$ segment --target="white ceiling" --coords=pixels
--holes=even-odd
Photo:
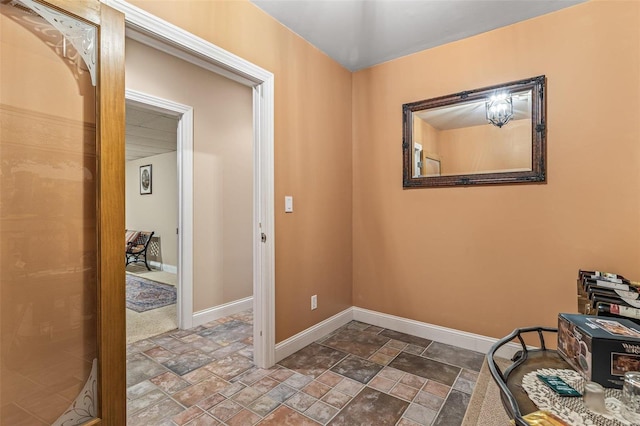
[[[138,107],[127,103],[126,107],[125,156],[126,161],[130,161],[177,150],[177,131],[178,119],[174,117],[150,110]]]
[[[468,37],[584,2],[586,0],[250,0],[257,6],[351,71],[362,69],[390,60],[436,46]]]

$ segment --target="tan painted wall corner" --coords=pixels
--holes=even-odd
[[[576,312],[576,277],[579,268],[617,271],[626,276],[640,278],[640,177],[640,2],[629,1],[604,2],[594,1],[405,57],[353,74],[354,148],[353,239],[354,265],[353,302],[355,306],[497,338],[520,326],[556,324],[558,312]],[[543,74],[548,78],[548,184],[539,185],[469,187],[402,190],[401,104]]]

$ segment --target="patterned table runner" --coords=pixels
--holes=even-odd
[[[529,397],[540,410],[545,410],[557,416],[569,424],[575,426],[628,426],[633,425],[623,418],[620,412],[622,404],[620,400],[622,392],[616,389],[605,388],[605,405],[607,410],[607,414],[600,414],[587,409],[581,397],[561,397],[555,393],[538,378],[536,374],[559,376],[568,384],[583,394],[585,381],[581,375],[574,370],[566,369],[540,369],[527,374],[523,378],[522,385]]]

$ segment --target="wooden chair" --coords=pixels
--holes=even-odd
[[[147,251],[154,232],[144,231],[136,232],[138,231],[126,231],[126,239],[125,256],[126,266],[132,263],[144,263],[147,269],[151,271],[150,267],[147,260]]]

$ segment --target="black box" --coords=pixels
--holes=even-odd
[[[600,384],[604,387],[622,389],[624,373],[628,371],[640,371],[640,325],[626,319],[562,313],[558,318],[558,353],[577,371],[586,379]]]

